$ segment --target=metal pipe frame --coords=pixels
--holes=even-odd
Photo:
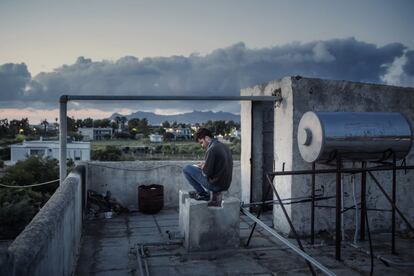
[[[409,229],[414,233],[414,228],[409,222],[400,210],[396,205],[396,204],[393,200],[386,192],[372,172],[368,172],[368,173],[374,181],[374,182],[390,203],[395,211],[396,212],[400,215],[401,219],[405,222]]]
[[[363,171],[361,175],[361,197],[360,201],[361,201],[360,221],[360,240],[363,241],[365,240],[365,231],[366,233],[365,226],[365,218],[367,210],[366,205],[366,178],[367,172]],[[365,170],[366,168],[366,162],[362,162],[362,169]]]
[[[146,275],[150,276],[148,275],[150,275],[148,264],[148,260],[147,262],[144,250],[144,246],[142,245],[141,244],[140,249],[141,255],[144,260],[144,266]]]
[[[60,104],[60,110],[59,114],[60,122],[59,134],[60,140],[59,172],[61,186],[67,175],[67,167],[66,163],[67,155],[67,103],[70,101],[270,101],[279,103],[283,100],[281,96],[162,96],[164,95],[156,96],[145,96],[121,95],[117,96],[93,95],[62,95],[59,100]]]
[[[298,175],[309,175],[313,173],[318,174],[330,174],[337,173],[338,169],[319,169],[314,171],[312,170],[307,170],[287,171],[273,172],[269,174],[275,176]],[[353,174],[365,172],[380,171],[387,171],[394,170],[393,166],[378,166],[380,167],[376,167],[354,168],[341,168],[339,171],[341,173],[348,173]],[[398,166],[394,169],[397,170],[414,170],[414,166]]]
[[[314,229],[315,221],[315,195],[316,177],[315,172],[316,168],[316,164],[314,161],[312,164],[312,174],[311,199],[312,199],[311,204],[311,244],[314,244],[314,239],[315,233]]]
[[[117,96],[115,95],[62,95],[60,100],[73,101],[109,101],[107,100],[116,101],[175,101],[238,101],[281,101],[283,97],[279,96],[168,96],[164,95],[154,96],[144,96],[122,95]]]
[[[322,196],[318,195],[313,198],[309,196],[305,197],[299,197],[291,198],[281,199],[284,204],[287,205],[300,203],[304,203],[329,199],[336,197],[334,196]],[[244,203],[243,202],[242,207],[249,207],[261,205],[264,203],[262,202],[253,202],[251,203]],[[277,205],[279,204],[278,200],[269,200],[264,202],[265,205]]]
[[[263,199],[261,206],[260,204],[260,209],[258,211],[256,219],[260,220],[259,219],[264,209],[266,204],[264,200],[268,195],[270,193],[271,189],[270,184],[267,189],[265,197],[261,198]],[[255,221],[252,228],[245,246],[248,247],[249,245],[254,232],[257,225],[256,221]]]
[[[272,187],[274,194],[279,202],[279,204],[283,212],[293,234],[297,242],[300,249],[304,252],[304,248],[301,242],[292,222],[287,212],[281,199],[273,182],[274,178],[274,176],[270,177],[268,173],[266,176],[270,186]],[[309,267],[310,271],[312,275],[316,275],[316,274],[311,264],[307,259],[306,262]]]
[[[140,275],[146,275],[143,270],[141,256],[140,249],[138,246],[136,249],[136,256],[138,263],[139,270],[140,274],[138,275],[142,276]]]
[[[335,241],[336,245],[335,250],[335,258],[340,261],[341,253],[341,227],[342,229],[341,220],[341,188],[341,175],[342,161],[339,155],[337,159],[336,181],[336,208],[335,231],[336,229],[335,236]]]
[[[388,212],[392,212],[392,209],[386,209],[370,208],[365,209],[368,211],[373,211]],[[336,208],[336,206],[322,205],[315,205],[315,207],[320,208],[332,208],[330,209]],[[350,206],[352,207],[348,207],[342,210],[342,213],[344,213],[350,210],[354,210],[355,208],[355,206]]]
[[[391,250],[392,254],[396,255],[395,240],[395,234],[396,214],[396,168],[396,156],[394,152],[393,157],[393,161],[392,180],[392,242],[392,248]]]
[[[67,156],[67,103],[65,102],[60,102],[60,123],[59,127],[60,137],[60,142],[59,169],[60,185],[62,185],[67,175],[67,166],[66,162]]]
[[[300,256],[305,259],[308,264],[310,263],[321,270],[323,272],[328,275],[337,275],[331,271],[315,259],[310,256],[303,251],[305,250],[300,249],[293,244],[288,240],[279,234],[273,229],[268,226],[256,217],[246,209],[241,207],[240,211],[262,227],[272,235],[295,252]],[[313,275],[316,275],[313,273],[315,273],[312,268]]]
[[[336,208],[335,223],[335,238],[336,242],[335,255],[336,260],[340,260],[341,254],[341,180],[342,173],[349,173],[353,174],[362,173],[361,182],[361,229],[360,236],[361,240],[365,239],[365,230],[367,211],[389,211],[398,213],[410,230],[414,233],[414,229],[396,205],[396,170],[410,170],[414,169],[414,166],[396,166],[395,154],[392,165],[392,167],[388,164],[384,166],[372,167],[366,167],[367,163],[363,160],[361,168],[343,168],[341,159],[337,155],[336,169],[322,169],[316,170],[313,164],[312,170],[288,171],[272,172],[267,174],[268,180],[273,184],[273,177],[277,176],[292,175],[312,175],[312,186],[315,184],[313,178],[315,174],[336,174],[336,202],[335,206],[317,206],[312,203],[312,209],[319,207]],[[384,210],[368,209],[366,206],[366,176],[368,173],[380,190],[385,196],[392,206],[392,210]],[[374,171],[391,171],[393,172],[392,183],[392,196],[388,195],[373,174]],[[395,248],[395,214],[392,218],[392,253],[396,255]],[[279,202],[293,232],[298,241],[297,236],[289,217],[283,206],[283,202],[278,198]],[[314,215],[314,210],[311,210],[311,243],[313,239],[313,235],[312,230],[314,221],[314,217],[312,219],[312,214]],[[271,185],[277,197],[278,195],[274,185]],[[313,187],[311,191],[312,193],[311,198],[314,198]],[[351,207],[344,211],[354,208]]]

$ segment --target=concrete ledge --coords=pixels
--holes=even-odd
[[[24,230],[14,241],[8,249],[7,260],[7,267],[2,267],[2,276],[4,268],[8,273],[5,275],[71,275],[72,273],[80,243],[82,228],[82,189],[81,176],[77,173],[70,173],[63,183],[38,213]]]
[[[185,235],[184,230],[184,216],[182,215],[184,211],[184,207],[186,202],[186,199],[189,198],[189,191],[180,190],[179,193],[179,225],[180,233],[183,237]]]
[[[222,207],[208,206],[207,201],[199,201],[189,198],[188,193],[180,191],[180,220],[179,222],[181,231],[184,235],[185,240],[184,245],[188,251],[203,251],[230,248],[238,248],[240,241],[239,216],[240,204],[240,200],[233,197],[227,197],[223,198]]]
[[[89,189],[93,190],[100,194],[105,193],[109,190],[111,192],[111,196],[124,206],[132,210],[137,209],[138,203],[138,186],[142,185],[159,184],[164,186],[164,204],[165,208],[178,207],[179,195],[179,190],[191,190],[192,188],[188,183],[183,174],[182,170],[185,165],[195,163],[194,160],[180,161],[182,160],[167,160],[161,161],[156,160],[152,161],[136,161],[114,162],[104,162],[92,161],[87,163],[88,169],[87,181]],[[233,170],[232,183],[229,189],[229,193],[236,198],[240,198],[241,191],[240,184],[240,161],[233,161]]]

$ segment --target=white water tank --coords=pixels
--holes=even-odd
[[[297,139],[300,153],[303,159],[308,162],[323,161],[334,160],[339,154],[342,160],[379,161],[389,160],[395,154],[397,159],[402,159],[408,154],[411,148],[413,137],[413,132],[410,124],[406,117],[398,112],[315,112],[309,111],[304,114],[299,123]]]

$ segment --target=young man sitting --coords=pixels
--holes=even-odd
[[[195,135],[195,139],[206,151],[204,161],[193,165],[186,165],[183,169],[184,175],[190,184],[195,190],[195,192],[190,193],[190,197],[194,198],[198,200],[210,201],[210,205],[221,205],[221,192],[229,189],[232,178],[233,162],[231,153],[228,147],[224,144],[213,138],[211,131],[205,128],[200,128]]]

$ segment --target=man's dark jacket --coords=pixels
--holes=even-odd
[[[228,190],[232,180],[233,162],[231,153],[228,147],[224,144],[214,139],[210,142],[205,157],[205,162],[202,171],[208,178],[209,183],[214,186],[216,191]]]

